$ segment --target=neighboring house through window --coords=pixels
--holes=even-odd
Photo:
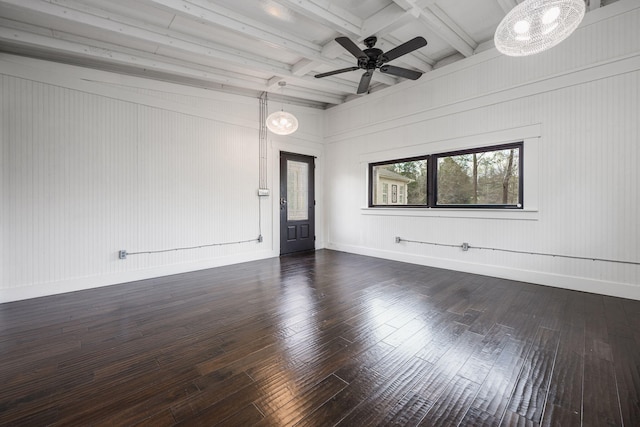
[[[376,186],[377,188],[375,201],[377,205],[397,205],[406,204],[406,199],[404,196],[407,191],[407,187],[413,180],[409,178],[385,168],[380,168],[376,170]],[[389,187],[391,187],[391,199],[389,202]]]

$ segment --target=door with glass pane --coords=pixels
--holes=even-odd
[[[280,254],[286,254],[296,252],[312,250],[315,248],[315,225],[314,220],[315,216],[314,181],[314,157],[282,152],[280,159]]]

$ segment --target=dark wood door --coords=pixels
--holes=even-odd
[[[289,153],[281,152],[280,161],[280,254],[314,250],[315,246],[315,209],[314,186],[314,173],[315,165],[313,157]]]

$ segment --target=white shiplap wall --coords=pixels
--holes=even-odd
[[[125,260],[118,260],[119,249],[136,252],[254,239],[258,238],[258,100],[115,75],[6,55],[0,56],[0,142],[2,238],[0,302],[65,292],[278,255],[278,245],[274,238],[272,197],[263,199],[262,228],[264,242],[131,256]],[[293,106],[287,108],[304,118],[304,127],[296,137],[301,153],[314,146],[314,154],[322,157],[322,111]],[[269,137],[268,157],[277,157],[281,140]],[[269,170],[270,187],[277,196],[278,171]]]
[[[640,210],[639,137],[640,109],[640,2],[622,1],[593,12],[572,37],[551,51],[528,58],[507,58],[491,50],[427,74],[420,79],[329,110],[326,117],[326,141],[327,247],[341,250],[531,282],[640,299],[640,266],[477,250],[464,252],[459,249],[394,242],[394,237],[452,244],[467,242],[471,245],[640,262]],[[470,146],[495,136],[497,144],[505,134],[514,140],[533,128],[538,129],[538,135],[525,144],[525,168],[534,168],[536,173],[528,185],[538,193],[533,207],[525,186],[525,212],[501,213],[472,213],[449,210],[434,210],[427,212],[366,209],[366,162],[405,157],[407,153],[430,153],[448,147]],[[536,158],[526,157],[535,150]]]

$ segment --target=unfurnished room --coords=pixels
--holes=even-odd
[[[0,426],[603,426],[640,427],[640,0],[0,0]]]

